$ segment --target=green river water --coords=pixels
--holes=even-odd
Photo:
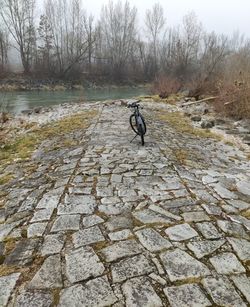
[[[94,101],[113,100],[137,97],[141,95],[146,95],[148,92],[147,88],[142,87],[138,88],[123,87],[121,88],[112,88],[92,89],[60,91],[41,91],[19,92],[0,92],[0,110],[7,111],[15,114],[19,114],[24,110],[31,109],[37,107],[46,107],[68,102],[72,102],[82,100],[87,101],[85,102]]]

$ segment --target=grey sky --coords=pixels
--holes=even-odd
[[[230,35],[237,30],[246,36],[250,37],[250,0],[161,0],[157,1],[151,0],[130,0],[131,5],[134,5],[138,8],[140,20],[142,20],[146,9],[151,8],[154,3],[158,2],[163,6],[167,20],[169,25],[176,25],[182,21],[182,17],[187,13],[191,11],[195,12],[199,19],[203,24],[206,30],[211,31],[215,31],[218,33],[224,33]],[[107,4],[110,0],[89,0],[87,1],[83,0],[84,6],[88,11],[93,13],[95,16],[99,16],[100,10],[103,4]]]

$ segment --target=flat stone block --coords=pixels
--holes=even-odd
[[[108,235],[111,241],[118,241],[125,240],[134,235],[132,233],[129,229],[125,229],[120,231],[109,233]]]
[[[136,277],[142,275],[150,274],[154,269],[154,267],[144,255],[138,255],[133,257],[124,259],[118,262],[111,265],[112,278],[114,283],[121,282],[126,280],[130,278]]]
[[[140,277],[142,278],[134,278],[127,281],[122,285],[122,290],[125,297],[126,302],[126,306],[131,307],[151,306],[158,307],[163,306],[162,302],[159,296],[158,296],[150,283],[149,279],[144,277]]]
[[[229,235],[240,237],[246,239],[250,238],[249,237],[245,230],[243,226],[237,223],[232,222],[223,220],[218,220],[217,223],[221,230]]]
[[[151,252],[155,252],[160,251],[163,249],[166,249],[171,247],[172,245],[168,240],[161,236],[158,232],[153,229],[149,228],[145,228],[147,229],[143,229],[136,232],[136,235],[139,239],[142,245]]]
[[[27,232],[27,236],[28,238],[35,237],[41,237],[44,233],[47,226],[47,222],[45,223],[37,223],[29,225]]]
[[[242,261],[250,261],[250,242],[246,240],[242,239],[232,238],[227,238],[228,241],[232,246],[234,250],[238,256]]]
[[[126,240],[128,241],[123,241],[115,243],[112,245],[105,248],[101,250],[101,253],[105,258],[107,262],[111,262],[119,259],[125,257],[132,256],[138,254],[142,252],[142,249],[140,245],[134,240]]]
[[[105,269],[103,265],[100,260],[91,247],[83,247],[69,253],[65,255],[66,263],[66,273],[67,277],[71,283],[73,283],[85,280],[91,277],[96,277],[102,275]]]
[[[165,216],[149,209],[145,209],[145,210],[133,212],[134,217],[142,223],[145,224],[151,224],[158,223],[170,225],[173,224],[173,221]]]
[[[126,216],[113,216],[108,219],[109,220],[105,223],[105,227],[106,227],[108,231],[113,231],[128,228],[132,228],[133,226],[133,222],[131,218]]]
[[[232,253],[223,253],[210,258],[210,261],[215,268],[218,274],[228,274],[245,273],[245,269],[238,260],[236,256]]]
[[[183,218],[184,218],[185,222],[194,222],[209,221],[210,219],[209,217],[205,212],[201,211],[197,211],[193,212],[187,212],[182,214]]]
[[[191,278],[198,278],[209,275],[211,273],[205,265],[189,255],[187,252],[177,249],[172,251],[168,251],[160,254],[160,258],[168,275],[170,280],[173,281],[183,280]]]
[[[7,306],[8,300],[9,300],[14,289],[19,278],[21,274],[19,273],[14,273],[7,276],[1,276],[0,279],[0,306]]]
[[[64,238],[63,234],[51,234],[53,235],[49,235],[45,236],[43,246],[42,244],[41,250],[40,252],[42,256],[45,256],[55,254],[59,254],[61,251],[64,245]]]
[[[197,223],[196,226],[198,229],[206,239],[217,239],[222,237],[222,235],[214,225],[210,222],[206,222],[202,223]]]
[[[80,215],[65,215],[57,217],[52,227],[51,232],[67,231],[74,230],[79,230],[80,220]]]
[[[99,307],[112,306],[117,300],[116,296],[115,296],[106,276],[100,277],[89,281],[83,285],[79,284],[65,289],[61,291],[60,295],[60,299],[58,307],[88,307],[92,306]]]
[[[61,268],[61,259],[60,255],[52,255],[54,256],[49,256],[44,262],[41,267],[35,275],[31,281],[28,286],[29,289],[48,289],[61,288],[63,285],[62,281]]]
[[[211,302],[207,299],[205,295],[197,284],[188,284],[184,285],[172,287],[168,287],[164,289],[164,292],[167,297],[169,302],[172,307],[192,307],[197,306],[201,307],[212,306]]]
[[[83,246],[88,245],[99,242],[104,241],[105,241],[105,238],[102,233],[99,227],[97,226],[93,226],[93,227],[82,230],[80,230],[72,235],[74,247],[77,248]]]
[[[250,305],[250,278],[245,275],[234,275],[236,276],[232,276],[231,278],[233,281],[235,285],[241,292],[244,295]]]
[[[54,209],[53,208],[51,209],[42,209],[35,212],[33,217],[30,222],[32,223],[37,222],[45,221],[50,220],[51,217]]]
[[[204,287],[209,294],[212,298],[215,304],[219,305],[220,306],[228,306],[247,307],[247,306],[243,301],[233,286],[228,279],[224,276],[222,277],[208,277],[204,278],[202,282]]]
[[[82,222],[83,227],[86,228],[94,226],[98,224],[100,224],[104,222],[104,220],[100,217],[97,215],[93,215],[89,216],[83,217]]]
[[[211,240],[203,240],[205,241],[200,241],[189,243],[188,242],[187,246],[195,255],[198,259],[199,259],[212,253],[222,246],[226,241],[224,240],[215,240],[217,241]]]
[[[165,231],[165,233],[169,236],[170,240],[178,241],[182,241],[190,239],[194,237],[198,236],[198,234],[189,224],[185,223],[186,224],[181,224],[171,227],[167,228]]]
[[[73,194],[69,195],[67,194],[65,198],[65,204],[60,204],[58,207],[58,215],[79,214],[91,214],[94,212],[96,205],[96,201],[94,196],[88,195],[77,195]]]
[[[25,291],[18,296],[15,303],[15,307],[26,307],[24,306],[33,307],[45,307],[52,306],[53,300],[53,298],[51,294],[38,291],[34,292],[29,291]]]

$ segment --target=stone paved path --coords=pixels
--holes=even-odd
[[[118,105],[107,105],[99,107],[99,114],[87,131],[77,136],[83,141],[78,148],[43,157],[38,170],[28,179],[23,178],[10,190],[4,211],[0,210],[0,252],[3,271],[0,275],[0,306],[70,306],[177,306],[250,306],[250,162],[240,150],[211,139],[200,139],[176,131],[157,118],[163,111],[148,107],[144,111],[148,127],[145,147],[140,146],[139,140],[129,143],[133,136],[128,124],[128,110]],[[185,163],[180,157],[179,152],[186,152]],[[46,177],[53,178],[53,184],[46,183]]]

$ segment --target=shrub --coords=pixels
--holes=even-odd
[[[159,97],[163,99],[168,98],[169,95],[178,93],[179,89],[180,91],[181,86],[180,82],[176,79],[171,78],[163,75],[162,75],[158,77],[157,77],[154,82],[151,89],[152,93],[155,94],[159,95]]]
[[[214,106],[216,111],[222,113],[226,116],[234,117],[235,119],[250,118],[250,80],[248,81],[235,81],[234,84],[225,82],[220,86],[219,91],[219,95],[215,102]]]

